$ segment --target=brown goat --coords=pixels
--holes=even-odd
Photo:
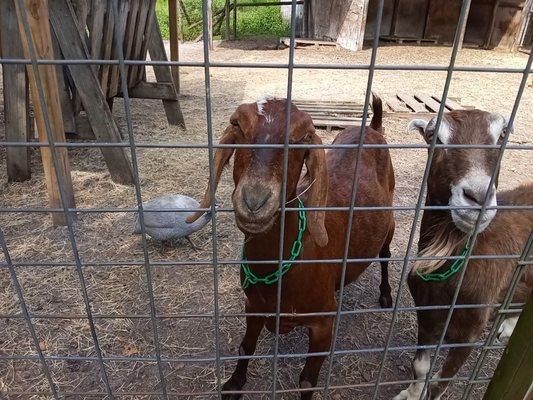
[[[278,260],[280,232],[280,208],[283,168],[283,150],[270,148],[245,149],[239,147],[235,152],[233,175],[235,187],[232,197],[237,225],[245,235],[244,252],[247,260]],[[307,207],[346,207],[350,205],[353,174],[357,153],[357,149],[333,149],[327,153],[321,148],[289,149],[286,199],[294,199],[307,188],[301,198]],[[295,263],[282,279],[281,313],[333,312],[337,310],[338,305],[335,295],[341,284],[341,263]],[[287,100],[268,98],[256,103],[240,105],[232,116],[220,143],[253,144],[284,144]],[[333,211],[307,211],[308,230],[303,237],[303,250],[299,259],[342,259],[349,212]],[[393,211],[389,210],[355,211],[349,246],[349,258],[390,257],[389,245],[394,233]],[[389,152],[386,148],[363,149],[360,165],[360,176],[356,206],[391,206],[393,201],[394,175]],[[287,333],[299,325],[309,328],[309,353],[330,351],[334,316],[283,316],[280,320],[279,333]],[[245,288],[247,313],[275,313],[277,299],[277,284],[269,285],[259,283]],[[293,105],[291,109],[290,143],[321,144],[321,139],[316,135],[312,119]],[[258,337],[265,325],[270,332],[275,332],[275,317],[248,316],[246,320],[246,332],[239,351],[242,356],[254,354]],[[302,399],[311,399],[325,356],[312,356],[307,359],[299,380]],[[366,127],[365,144],[386,144],[381,132],[382,110],[381,100],[373,98],[374,115],[370,127]],[[240,359],[232,376],[223,386],[223,391],[240,392],[246,381],[248,359]],[[298,212],[287,212],[285,219],[284,242],[284,259],[289,259],[291,246],[298,230]],[[388,280],[388,262],[381,262],[380,304],[384,307],[390,307],[392,302]],[[219,148],[214,156],[215,186],[219,181],[221,173],[234,151],[229,148]],[[335,139],[334,144],[357,144],[360,137],[360,126],[343,130]],[[345,284],[355,281],[370,263],[348,263]],[[268,264],[248,264],[254,274],[262,277],[277,270],[279,264],[275,261]],[[209,207],[211,200],[208,188],[201,207]],[[238,399],[242,395],[226,393],[223,399]],[[301,178],[304,162],[307,168],[307,175]],[[290,207],[296,206],[296,201],[288,201]],[[202,214],[198,213],[189,220],[193,221]],[[241,281],[245,277],[241,268]]]
[[[437,148],[430,168],[426,205],[439,206],[470,207],[470,209],[454,209],[450,211],[426,210],[422,219],[419,244],[419,254],[427,256],[452,256],[459,255],[473,229],[480,212],[472,207],[482,205],[488,192],[488,204],[492,206],[498,204],[533,205],[533,182],[496,195],[496,185],[489,188],[490,178],[497,164],[498,149],[476,148]],[[520,254],[533,228],[533,210],[498,210],[490,209],[481,216],[478,236],[472,252],[473,255],[489,255]],[[516,266],[516,260],[494,259],[471,259],[468,264],[456,304],[497,304],[501,301],[507,289]],[[501,142],[507,123],[503,117],[478,110],[456,111],[445,114],[438,132],[438,143],[457,144],[493,145]],[[460,274],[456,274],[443,281],[424,281],[416,272],[423,274],[446,271],[454,261],[416,261],[408,278],[408,284],[416,306],[451,305]],[[463,308],[454,310],[445,338],[448,343],[470,343],[478,340],[489,321],[492,309],[486,308]],[[437,343],[444,327],[448,309],[417,311],[419,345],[433,345]],[[464,363],[471,352],[472,347],[458,347],[450,349],[442,367],[436,376],[445,379],[453,377]],[[413,362],[413,372],[416,380],[425,379],[430,369],[430,349],[418,349]],[[417,129],[429,144],[435,132],[435,118],[429,122],[417,120],[410,122],[409,129]],[[424,382],[416,382],[396,396],[394,400],[418,400],[423,394]],[[519,285],[513,301],[526,301],[531,294],[532,271],[529,271]],[[427,399],[434,400],[440,399],[450,381],[439,381],[429,384]],[[518,317],[504,320],[498,334],[500,341],[509,337]]]

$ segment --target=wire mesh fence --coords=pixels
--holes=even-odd
[[[434,382],[458,382],[462,389],[453,398],[476,398],[475,390],[490,381],[491,375],[483,372],[488,353],[498,353],[506,346],[496,342],[499,327],[507,315],[515,315],[524,304],[513,302],[514,293],[526,268],[531,264],[531,237],[520,254],[472,254],[484,213],[491,210],[533,210],[533,205],[490,204],[489,189],[478,206],[431,205],[425,201],[432,160],[439,149],[496,150],[498,154],[488,187],[497,182],[505,151],[531,152],[532,143],[508,143],[527,84],[533,58],[530,54],[524,67],[472,66],[456,65],[471,0],[463,0],[448,65],[400,64],[378,63],[379,35],[374,36],[368,63],[308,63],[296,61],[296,1],[292,0],[291,37],[287,61],[283,63],[212,61],[207,29],[204,28],[203,61],[139,61],[125,59],[120,30],[116,25],[115,60],[39,60],[33,41],[25,1],[15,0],[29,53],[28,59],[1,58],[2,65],[25,64],[34,71],[37,92],[33,94],[42,108],[47,141],[0,142],[2,148],[14,147],[49,148],[57,182],[64,182],[57,149],[80,151],[94,148],[119,147],[128,150],[132,166],[135,207],[87,206],[69,208],[67,191],[60,183],[59,191],[62,207],[1,205],[0,213],[3,217],[0,239],[3,255],[0,265],[9,275],[9,289],[18,312],[1,312],[0,320],[27,330],[24,351],[0,351],[0,363],[6,370],[16,362],[32,371],[39,365],[42,380],[37,384],[29,380],[13,390],[8,384],[10,371],[0,376],[5,381],[0,389],[7,396],[55,398],[109,398],[134,396],[150,398],[230,398],[223,396],[243,394],[251,398],[284,398],[318,392],[318,396],[344,398],[385,398],[413,383],[422,384],[421,394]],[[169,210],[179,212],[210,212],[209,256],[194,260],[182,253],[171,259],[155,257],[148,238],[143,210],[143,180],[140,172],[139,151],[157,150],[162,158],[173,152],[192,152],[194,157],[208,159],[208,177],[211,199],[216,197],[215,151],[224,149],[278,150],[283,152],[279,217],[279,240],[276,259],[246,260],[247,265],[277,265],[276,303],[271,312],[245,312],[232,310],[223,300],[227,287],[221,285],[221,276],[232,274],[234,286],[239,286],[237,276],[243,262],[238,248],[220,223],[220,218],[231,218],[235,208],[213,203],[208,207]],[[320,143],[292,143],[290,139],[295,73],[301,70],[367,71],[362,127],[367,126],[375,73],[393,71],[441,72],[445,75],[440,104],[435,123],[435,133],[442,125],[451,84],[455,73],[515,74],[520,80],[504,134],[498,144],[446,144],[434,135],[428,144],[403,143],[369,144],[364,141],[367,130],[360,128],[361,140],[356,144]],[[406,244],[393,255],[374,257],[352,257],[350,251],[351,229],[346,229],[341,257],[300,258],[288,260],[286,244],[286,215],[302,211],[300,207],[288,206],[289,154],[296,149],[357,150],[349,191],[349,205],[333,207],[305,207],[304,211],[346,212],[348,227],[352,227],[356,213],[386,211],[408,214]],[[122,109],[126,138],[123,142],[55,142],[39,65],[118,65],[123,100]],[[125,69],[134,65],[149,66],[160,65],[202,69],[205,95],[205,142],[155,142],[138,140]],[[266,69],[286,70],[286,100],[283,143],[216,144],[217,133],[213,117],[216,98],[213,94],[213,69],[231,69],[245,81],[245,70],[260,73]],[[362,157],[367,149],[385,149],[401,152],[419,150],[428,152],[414,204],[383,206],[358,206]],[[282,309],[285,277],[281,272],[287,262],[312,268],[322,265],[341,265],[337,308],[327,311],[305,312],[287,312]],[[415,246],[422,213],[426,211],[449,211],[466,208],[479,211],[465,255],[444,256],[416,254]],[[14,230],[7,216],[29,213],[44,215],[62,212],[67,222],[58,258],[34,260],[13,256],[5,229]],[[98,216],[121,213],[138,216],[141,228],[141,259],[116,259],[95,249],[96,258],[85,258],[87,246],[96,246],[106,238],[90,237],[91,243],[83,243],[83,223],[75,223],[75,214]],[[407,278],[413,261],[464,260],[450,303],[412,306],[405,303]],[[373,306],[359,307],[349,298],[353,291],[344,285],[350,264],[390,262],[400,266],[398,283],[392,305],[382,308]],[[469,304],[459,302],[461,286],[471,260],[514,261],[518,266],[501,302],[492,304]],[[326,351],[314,352],[299,346],[288,352],[282,341],[282,319],[333,317],[331,346]],[[61,290],[76,291],[80,307],[68,306],[50,313],[47,307],[35,308],[35,296],[24,284],[29,275],[69,270],[70,276],[52,284],[62,286]],[[137,279],[138,298],[145,304],[127,303],[135,309],[105,307],[106,292],[97,292],[94,271],[135,268],[137,275],[123,275],[121,279]],[[419,311],[442,311],[446,316],[435,344],[397,343],[396,337],[400,315]],[[467,309],[492,310],[497,315],[485,336],[464,342],[447,342],[446,336],[454,311]],[[243,318],[270,318],[273,336],[260,345],[260,354],[243,354],[237,345],[244,333]],[[380,335],[369,339],[365,347],[356,347],[352,342],[342,343],[345,320],[367,315],[379,315]],[[83,330],[88,339],[83,341],[83,348],[59,347],[55,353],[47,349],[48,329],[59,321],[76,321],[75,329]],[[474,347],[476,357],[468,371],[451,377],[435,376],[443,351]],[[281,379],[282,372],[303,360],[326,356],[321,378],[316,386],[303,385],[292,379]],[[394,368],[410,370],[410,362],[401,367],[397,361],[420,349],[431,351],[430,364],[423,379],[391,378],[389,361],[394,358]],[[261,368],[254,378],[263,384],[232,390],[223,387],[237,361],[260,363]],[[373,371],[356,382],[347,378],[350,368],[338,370],[335,364],[348,363],[367,355],[373,355]],[[165,279],[183,287],[181,308],[185,311],[162,311],[169,300],[161,290]],[[72,375],[61,375],[65,369],[75,372],[89,370],[92,381],[77,384],[84,390],[65,384]],[[188,296],[210,297],[206,307],[196,309],[185,306]],[[121,341],[109,343],[107,324],[121,331]],[[379,0],[375,31],[380,32],[384,0]],[[111,12],[119,18],[120,0],[110,0]],[[135,376],[126,382],[121,375],[128,369],[135,370]],[[404,328],[416,333],[416,321],[412,317]],[[291,334],[294,340],[302,340],[301,330]],[[207,344],[188,340],[200,335]],[[235,290],[230,295],[243,298],[242,292]],[[207,21],[207,6],[204,0],[203,17]],[[149,212],[169,212],[168,207]],[[204,289],[195,290],[200,280]]]

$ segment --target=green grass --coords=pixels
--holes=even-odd
[[[237,34],[239,38],[246,37],[272,37],[289,36],[289,24],[282,19],[280,11],[280,7],[247,7],[238,9]],[[163,37],[168,39],[169,35],[168,18],[168,0],[157,0],[156,7],[156,13],[161,29]],[[201,20],[202,16],[202,0],[183,0],[184,4],[192,23]],[[183,36],[184,40],[193,40],[202,34],[202,23],[190,29],[184,19],[183,24]],[[223,8],[226,0],[213,0],[213,13]],[[225,29],[225,21],[223,21],[219,34],[224,35]],[[230,19],[231,31],[233,30],[233,12]],[[245,0],[248,2],[260,2],[265,0]],[[215,37],[220,37],[215,31]]]

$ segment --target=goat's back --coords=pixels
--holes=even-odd
[[[385,146],[380,148],[363,148],[361,155],[360,163],[358,167],[360,172],[356,196],[356,206],[367,206],[371,207],[392,205],[394,186],[394,174],[389,151]],[[385,245],[389,243],[394,232],[394,216],[392,210],[355,210],[349,245],[349,258],[372,258],[378,256]],[[328,203],[329,207],[346,207],[351,205],[351,195],[358,150],[354,149],[331,149],[327,154],[327,164],[329,180]],[[326,226],[329,237],[329,250],[332,256],[342,258],[349,217],[349,211],[332,211],[326,213]],[[360,127],[354,127],[343,130],[336,138],[333,144],[358,144],[360,139]],[[352,265],[348,268],[345,283],[354,282],[370,263],[358,263]],[[367,126],[364,144],[387,144],[382,134]],[[339,283],[341,268],[338,264],[337,287]]]
[[[388,148],[383,147],[379,148],[363,148],[359,168],[359,181],[356,206],[364,206],[392,205],[392,199],[395,182],[392,164]],[[330,188],[335,188],[329,201],[330,205],[349,205],[355,166],[358,153],[358,149],[331,149],[327,154],[327,159]],[[359,144],[361,136],[361,127],[350,127],[338,134],[332,144]],[[386,141],[382,134],[370,127],[366,127],[366,131],[363,144],[368,145],[376,144],[387,145]]]

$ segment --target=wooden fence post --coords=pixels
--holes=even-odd
[[[532,384],[533,370],[533,344],[531,332],[533,325],[533,298],[530,298],[526,305],[525,305],[505,351],[498,365],[493,377],[485,394],[484,400],[521,400],[526,399],[526,395],[530,389]]]
[[[30,141],[33,122],[29,116],[29,95],[25,64],[5,64],[2,66],[3,76],[4,114],[6,129],[6,141],[23,142]],[[0,8],[0,46],[3,58],[24,58],[20,38],[15,7],[12,0],[2,0]],[[8,181],[24,181],[31,178],[29,147],[7,147],[6,152]]]
[[[170,45],[170,61],[179,61],[179,43],[178,20],[178,11],[177,0],[169,0],[168,6],[169,8],[169,23]],[[175,65],[171,65],[171,71],[175,88],[179,96],[180,91],[180,87],[179,66]]]
[[[45,113],[48,115],[54,142],[66,142],[62,117],[61,106],[55,66],[51,65],[39,65],[38,69],[44,95],[44,109],[42,108],[37,89],[36,72],[31,65],[27,67],[40,142],[48,142],[48,138],[44,118]],[[25,58],[30,58],[29,43],[33,42],[37,59],[54,59],[53,47],[50,30],[48,0],[23,0],[24,10],[20,9],[17,1],[15,1],[18,22]],[[41,153],[51,208],[61,208],[59,185],[63,187],[65,195],[65,206],[69,208],[75,208],[75,203],[67,150],[64,146],[55,149],[58,161],[59,175],[62,182],[58,182],[52,162],[51,151],[49,147],[41,147]],[[66,225],[67,219],[65,213],[52,213],[53,223],[57,225]],[[31,37],[26,37],[23,21],[26,12]]]

